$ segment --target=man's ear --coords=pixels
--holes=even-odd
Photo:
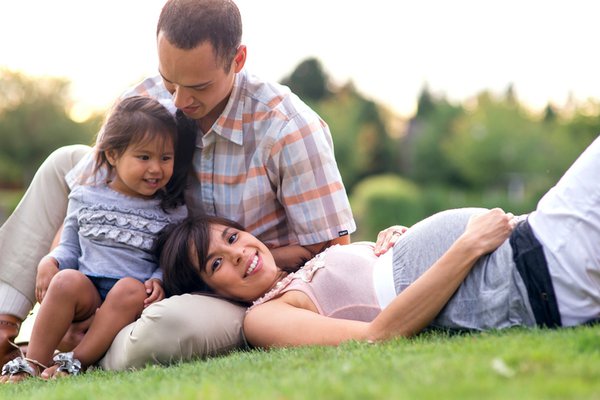
[[[238,49],[234,58],[234,72],[236,73],[240,72],[245,64],[247,53],[247,49],[245,45],[239,45]]]

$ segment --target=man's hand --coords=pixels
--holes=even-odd
[[[276,248],[269,248],[272,254],[278,267],[284,270],[292,271],[303,265],[315,256],[334,244],[346,245],[350,243],[350,236],[346,235],[329,241],[305,246],[297,245],[292,245]]]

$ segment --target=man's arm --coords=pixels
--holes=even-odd
[[[305,246],[297,245],[286,246],[272,249],[271,250],[277,265],[284,270],[301,266],[309,260],[329,247],[335,244],[345,245],[350,243],[350,235],[346,235],[328,241]]]

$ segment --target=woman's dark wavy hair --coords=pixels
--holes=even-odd
[[[244,231],[243,227],[236,222],[225,218],[206,215],[190,216],[179,223],[172,225],[159,236],[156,250],[160,265],[163,271],[163,283],[167,296],[196,292],[207,293],[214,293],[202,279],[199,270],[196,265],[202,268],[206,265],[210,238],[210,225],[219,224]]]
[[[173,175],[164,189],[159,192],[162,209],[174,208],[184,203],[184,193],[186,186],[188,173],[191,168],[197,129],[196,122],[186,117],[180,110],[175,118],[167,109],[155,99],[143,96],[133,96],[121,100],[115,105],[109,114],[96,140],[96,157],[94,169],[94,174],[102,168],[107,168],[109,178],[113,169],[106,156],[106,151],[114,151],[117,157],[121,157],[130,145],[159,138],[165,141],[172,140],[175,151]]]

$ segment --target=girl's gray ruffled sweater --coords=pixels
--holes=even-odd
[[[168,225],[179,221],[186,217],[187,209],[184,205],[164,212],[160,206],[160,200],[131,197],[112,190],[107,184],[101,185],[81,185],[74,188],[69,195],[69,204],[60,243],[50,254],[59,262],[59,269],[77,269],[89,276],[114,278],[133,277],[143,282],[151,278],[163,279],[153,249],[159,233]]]

